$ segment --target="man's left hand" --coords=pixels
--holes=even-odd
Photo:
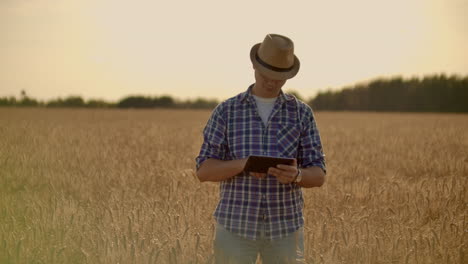
[[[297,161],[298,160],[294,159],[294,163],[291,165],[278,164],[276,168],[270,167],[267,173],[276,177],[280,183],[287,184],[293,182],[298,174]]]

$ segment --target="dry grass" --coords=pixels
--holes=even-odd
[[[26,109],[0,109],[0,263],[208,263],[212,262],[213,212],[218,196],[216,184],[200,184],[194,175],[194,160],[201,143],[201,132],[210,112],[204,111],[142,111]],[[327,156],[328,171],[327,182],[322,188],[305,190],[306,240],[306,255],[308,263],[466,263],[468,245],[467,198],[468,154],[468,115],[360,113],[316,113]]]

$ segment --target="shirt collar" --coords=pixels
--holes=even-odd
[[[248,87],[247,91],[244,92],[240,95],[239,100],[241,102],[252,102],[254,99],[251,92],[254,85],[255,84],[253,84]],[[287,101],[291,101],[294,100],[294,97],[290,95],[285,93],[281,90],[280,89],[280,94],[278,98],[280,104],[282,104]]]

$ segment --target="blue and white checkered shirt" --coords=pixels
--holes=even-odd
[[[204,140],[199,155],[196,159],[197,170],[206,159],[233,160],[245,158],[251,155],[264,155],[278,157],[297,158],[299,167],[305,168],[313,166],[321,167],[325,171],[325,161],[320,137],[311,108],[291,95],[281,92],[270,115],[267,126],[265,126],[257,112],[256,102],[251,93],[252,85],[248,90],[219,104],[214,110],[203,132]],[[265,234],[270,240],[284,237],[303,226],[303,200],[301,187],[294,183],[284,184],[277,181],[276,177],[269,175],[263,179],[258,179],[243,172],[225,181],[220,183],[220,200],[214,214],[216,220],[228,230],[245,238],[256,239],[260,236],[259,226],[265,227]]]

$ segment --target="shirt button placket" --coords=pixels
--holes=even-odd
[[[266,195],[262,192],[264,191],[260,190],[260,206],[259,215],[259,219],[263,220],[265,219],[266,207],[267,206],[266,201]]]
[[[265,235],[267,228],[266,229],[267,215],[267,203],[266,199],[267,197],[266,192],[266,188],[265,189],[265,190],[261,195],[262,204],[261,213],[263,225],[262,226],[263,232],[261,232]],[[263,127],[265,128],[264,129],[262,135],[262,142],[263,150],[262,152],[264,156],[267,156],[268,151],[266,139],[268,125]],[[261,183],[265,185],[265,188],[267,184],[268,180],[266,180]]]

